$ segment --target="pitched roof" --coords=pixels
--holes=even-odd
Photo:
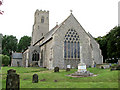
[[[22,53],[12,53],[12,59],[22,59]]]
[[[51,30],[46,34],[44,35],[44,39],[42,43],[39,45],[42,46],[43,45],[48,41],[52,39],[52,37],[54,34],[64,23],[72,14],[70,14],[61,24],[57,25]]]

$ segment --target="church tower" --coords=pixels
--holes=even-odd
[[[43,36],[48,32],[49,32],[49,11],[45,11],[44,9],[44,11],[40,10],[40,11],[37,9],[34,16],[34,22],[32,34],[32,42],[31,42],[33,46],[38,40],[40,40],[42,37]]]

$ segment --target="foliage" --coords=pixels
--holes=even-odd
[[[26,68],[22,67],[2,67],[2,82],[3,88],[5,88],[6,82],[7,70],[11,69],[15,69],[17,74],[21,75],[20,76],[20,88],[29,88],[27,87],[32,88],[118,88],[118,71],[110,71],[110,69],[105,69],[91,68],[87,68],[87,70],[97,75],[98,76],[92,77],[81,77],[77,78],[65,76],[72,73],[73,73],[77,71],[77,69],[71,69],[71,71],[70,72],[66,72],[66,70],[60,70],[60,72],[56,72],[56,73],[52,70],[48,70],[44,68],[36,67],[30,67]],[[35,84],[33,83],[32,82],[32,75],[34,74],[38,74],[39,78],[39,82]],[[44,81],[40,81],[40,80],[44,79],[46,80]],[[57,82],[54,82],[54,80],[57,80]]]
[[[100,49],[102,50],[103,60],[104,63],[106,58],[107,60],[107,41],[105,37],[104,35],[104,37],[100,37],[96,38],[96,39],[100,46]]]
[[[106,60],[104,59],[107,59],[116,60],[120,58],[120,54],[119,56],[120,52],[120,27],[116,27],[118,26],[114,27],[114,28],[110,30],[110,32],[106,35],[105,36],[96,38],[97,42],[100,44],[100,48],[101,48],[104,61]]]
[[[3,35],[2,42],[2,54],[10,56],[12,53],[12,51],[16,51],[17,47],[17,38],[15,36],[11,35],[5,35],[4,37]]]
[[[10,57],[6,55],[2,55],[1,53],[0,57],[2,61],[2,64],[6,66],[9,65],[10,59]]]
[[[23,38],[22,36],[18,44],[18,49],[17,50],[18,52],[22,52],[28,48],[28,46],[30,46],[31,41],[31,37],[27,36],[23,36]]]
[[[0,6],[3,5],[3,0],[0,0]],[[0,14],[3,15],[4,11],[1,11],[0,9]]]

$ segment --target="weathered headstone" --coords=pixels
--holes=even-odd
[[[78,63],[78,72],[83,72],[87,71],[86,66],[84,63],[80,63],[79,65]]]
[[[59,67],[55,67],[54,70],[54,72],[59,72]]]
[[[34,73],[32,82],[34,83],[38,83],[38,76],[39,75],[35,74]]]
[[[70,75],[72,76],[79,77],[79,76],[82,77],[93,76],[93,73],[89,73],[91,72],[87,71],[86,66],[85,64],[81,62],[82,63],[78,64],[78,71]]]
[[[67,65],[66,71],[70,71],[70,65]]]
[[[103,65],[102,64],[101,69],[109,69],[110,67],[110,65]]]
[[[66,68],[66,72],[70,71],[70,68]]]
[[[7,71],[7,74],[16,74],[16,70],[12,69],[11,69]]]
[[[6,84],[6,90],[16,90],[14,89],[19,90],[20,86],[20,81],[19,76],[20,75],[16,74],[16,70],[11,69],[7,71],[7,75]]]

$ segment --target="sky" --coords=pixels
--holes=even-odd
[[[118,25],[118,4],[119,0],[3,0],[3,4],[0,8],[1,11],[4,11],[4,15],[0,15],[0,33],[2,33],[4,35],[12,35],[17,37],[17,39],[19,39],[25,35],[30,36],[31,36],[32,32],[32,27],[34,23],[34,14],[36,10],[36,9],[43,10],[48,10],[49,12],[49,28],[50,30],[56,25],[56,21],[59,24],[67,18],[70,14],[70,10],[74,11],[72,12],[75,17],[85,30],[87,32],[92,33],[90,34],[94,37],[103,36],[107,34],[111,29]]]

